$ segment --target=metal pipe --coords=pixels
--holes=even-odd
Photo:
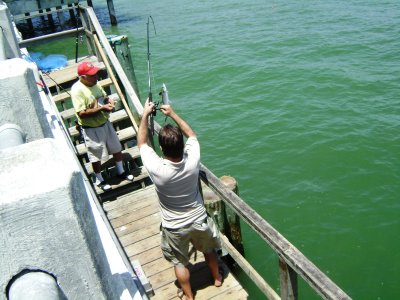
[[[26,141],[26,135],[18,125],[12,124],[5,124],[1,126],[0,127],[0,149],[3,149],[12,147],[20,145],[25,143]]]
[[[60,32],[54,33],[42,36],[32,38],[20,41],[19,44],[20,47],[28,47],[43,42],[43,40],[54,40],[67,37],[71,37],[76,36],[77,30],[78,32],[82,32],[84,31],[84,27],[78,27],[80,28],[67,30]]]
[[[7,299],[12,300],[37,299],[46,300],[68,300],[56,281],[55,277],[48,273],[41,271],[37,271],[23,270],[22,275],[18,274],[16,279],[14,279],[8,289]]]

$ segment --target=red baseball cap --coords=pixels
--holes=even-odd
[[[96,74],[96,73],[101,69],[95,66],[90,62],[81,62],[78,66],[78,67],[77,71],[79,76],[85,75],[89,75],[91,76]]]

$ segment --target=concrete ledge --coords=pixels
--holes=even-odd
[[[44,138],[52,137],[51,129],[48,124],[42,102],[38,90],[34,74],[34,70],[31,64],[24,60],[19,58],[0,61],[0,111],[2,112],[0,116],[0,125],[8,123],[17,124],[27,135],[27,140],[31,141]]]
[[[8,283],[12,278],[24,269],[40,269],[55,275],[61,288],[68,299],[141,299],[130,273],[113,274],[103,248],[81,174],[72,153],[52,139],[43,139],[0,151],[0,223],[2,244],[0,248],[0,299],[5,299],[5,290]]]

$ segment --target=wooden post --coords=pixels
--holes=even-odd
[[[107,0],[108,10],[109,10],[110,20],[112,25],[117,25],[117,21],[114,7],[113,2],[113,0]]]
[[[47,17],[49,23],[52,29],[55,30],[55,25],[54,20],[52,15],[51,10],[52,9],[48,8],[47,7],[46,12],[48,12]]]
[[[128,38],[125,34],[117,36],[108,37],[109,42],[114,52],[126,74],[129,80],[132,85],[136,95],[140,95],[136,77],[133,65]],[[130,105],[132,112],[135,113],[133,105]]]
[[[202,187],[203,197],[207,211],[214,221],[218,227],[221,233],[225,234],[234,247],[244,256],[244,248],[242,242],[241,232],[240,225],[240,219],[238,215],[228,206],[206,185],[202,183]],[[223,184],[228,188],[237,194],[238,192],[238,188],[236,180],[230,176],[222,176],[220,179]]]
[[[27,18],[29,19],[26,19],[27,24],[30,32],[32,33],[34,32],[33,23],[31,18]],[[26,15],[24,16],[30,16],[30,13],[28,12],[24,14]]]
[[[205,206],[208,213],[213,219],[214,221],[221,233],[225,234],[224,229],[225,231],[225,220],[226,222],[225,213],[225,206],[223,201],[206,185],[202,182],[201,183],[201,189],[204,201]]]
[[[62,10],[62,6],[56,6],[56,9],[60,11],[57,11],[57,15],[62,29],[64,30],[66,28],[65,23],[65,19],[64,14]]]
[[[70,19],[72,24],[77,24],[77,22],[75,14],[75,5],[71,4],[68,4],[69,9],[70,7],[69,11]]]
[[[244,249],[242,241],[241,229],[240,224],[240,218],[232,208],[228,205],[226,205],[225,208],[226,223],[225,224],[225,234],[238,251],[244,256]],[[223,176],[219,178],[223,184],[229,189],[238,195],[239,192],[237,182],[233,177],[229,176]]]
[[[281,258],[279,258],[280,281],[281,299],[282,300],[297,300],[298,298],[298,292],[297,273]]]

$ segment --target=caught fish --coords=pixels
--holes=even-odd
[[[162,88],[161,86],[161,90],[159,94],[160,96],[161,94],[163,104],[166,105],[170,105],[171,102],[170,102],[168,94],[168,91],[165,84],[163,82]]]

